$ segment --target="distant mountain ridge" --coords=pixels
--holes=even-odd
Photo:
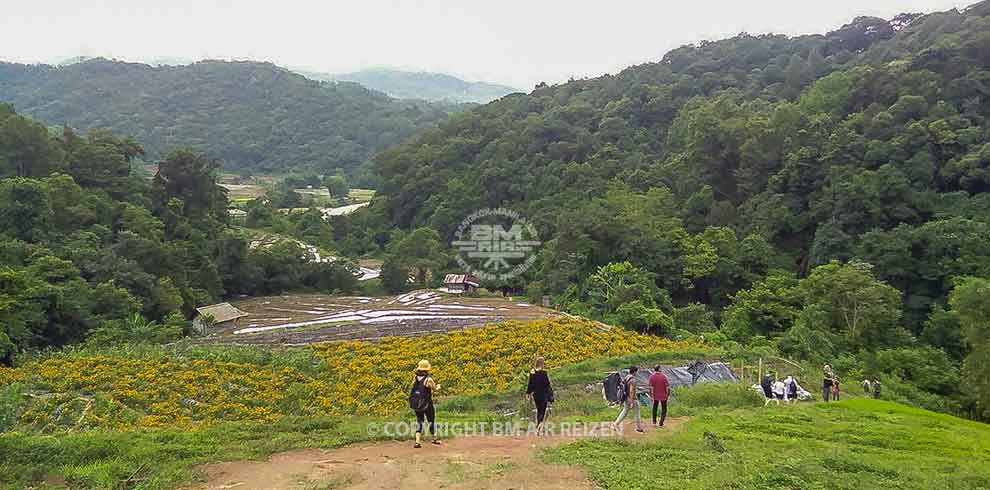
[[[67,125],[77,129],[109,128],[120,134],[133,135],[148,153],[149,160],[161,157],[172,148],[189,146],[222,160],[227,169],[272,172],[296,170],[332,171],[339,168],[351,174],[375,152],[393,146],[417,131],[443,120],[457,107],[447,104],[395,99],[352,82],[318,82],[269,63],[252,62],[204,61],[182,66],[156,66],[95,58],[70,60],[63,66],[0,63],[0,102],[10,102],[16,110],[52,125]]]
[[[315,80],[356,82],[368,88],[382,92],[392,97],[402,99],[417,99],[440,102],[463,103],[477,103],[484,104],[512,93],[521,92],[520,90],[509,86],[486,82],[472,82],[444,73],[406,71],[387,68],[372,68],[349,73],[329,74],[306,71],[297,72]]]

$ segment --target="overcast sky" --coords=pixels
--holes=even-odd
[[[127,60],[230,58],[271,61],[282,66],[328,72],[350,71],[374,65],[448,72],[476,80],[500,82],[528,90],[539,81],[554,82],[615,72],[628,65],[659,59],[665,52],[682,44],[731,36],[740,32],[797,34],[821,33],[838,27],[860,14],[889,18],[903,11],[928,12],[964,7],[977,0],[641,0],[497,0],[493,1],[451,0],[406,1],[390,0],[63,0],[4,0],[0,15],[0,59],[23,62],[52,62],[79,55],[112,57]]]

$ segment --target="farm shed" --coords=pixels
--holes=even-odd
[[[444,287],[447,292],[458,294],[465,293],[470,293],[476,290],[480,286],[480,282],[477,277],[469,274],[447,274],[444,279]]]
[[[203,334],[207,333],[207,328],[211,327],[223,329],[230,327],[237,327],[239,318],[249,315],[226,302],[218,304],[196,308],[197,314],[193,321],[193,330],[199,334]]]

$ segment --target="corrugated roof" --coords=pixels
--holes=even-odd
[[[202,316],[211,316],[216,324],[237,319],[249,315],[226,302],[222,303],[198,308],[195,310]]]
[[[446,274],[444,280],[444,284],[467,284],[476,287],[480,285],[478,278],[472,275],[466,274]]]

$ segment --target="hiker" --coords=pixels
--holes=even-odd
[[[839,401],[840,397],[840,380],[837,376],[833,379],[832,392],[832,401]]]
[[[669,395],[671,390],[668,378],[662,371],[661,365],[655,365],[654,372],[649,379],[653,399],[652,416],[652,421],[654,426],[658,426],[657,419],[658,407],[661,407],[659,426],[663,428],[667,416]]]
[[[822,391],[823,397],[823,401],[828,402],[830,398],[834,376],[835,376],[831,366],[828,364],[823,365],[823,386]]]
[[[638,371],[638,366],[631,366],[629,369],[629,374],[619,385],[619,400],[622,404],[622,408],[619,415],[613,424],[613,429],[619,431],[622,423],[630,409],[635,409],[636,431],[641,433],[645,431],[642,426],[639,402],[637,395],[637,387],[636,374]]]
[[[772,386],[773,399],[779,407],[781,401],[787,401],[786,388],[785,383],[778,379]]]
[[[869,379],[864,379],[862,384],[864,391],[864,392],[867,396],[871,394],[872,390],[872,387],[870,382]]]
[[[795,378],[790,375],[785,378],[784,383],[786,391],[786,397],[789,403],[792,403],[796,401],[798,397],[798,385]]]
[[[424,419],[429,422],[430,433],[433,438],[432,443],[436,445],[442,444],[436,434],[435,411],[433,395],[439,391],[440,387],[431,376],[431,363],[426,359],[419,361],[417,366],[409,399],[410,407],[414,410],[417,420],[417,426],[415,434],[415,448],[421,448],[421,439],[423,431]]]
[[[765,402],[765,406],[773,399],[772,388],[773,383],[774,379],[769,372],[763,377],[760,385],[763,391],[766,400]]]
[[[882,390],[880,381],[876,378],[874,378],[873,383],[873,396],[876,400],[877,399],[881,398],[881,392]]]
[[[545,370],[545,359],[542,357],[537,357],[534,363],[534,368],[530,371],[527,390],[527,396],[532,398],[535,404],[537,413],[536,417],[537,423],[536,429],[538,435],[545,431],[544,423],[546,416],[548,405],[553,402],[553,392],[549,377]]]

